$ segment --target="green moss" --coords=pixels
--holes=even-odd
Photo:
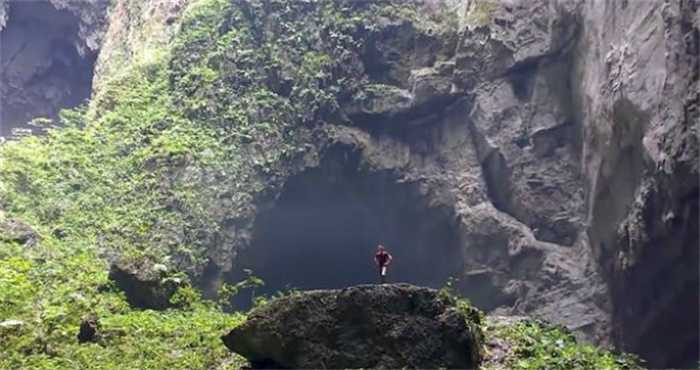
[[[491,341],[500,340],[502,345],[506,346],[510,351],[504,360],[496,366],[492,362],[484,368],[504,368],[528,370],[533,369],[589,369],[593,370],[602,369],[641,369],[640,360],[634,356],[626,354],[619,354],[609,351],[600,349],[588,344],[578,343],[572,334],[567,329],[532,320],[522,320],[506,323],[502,323],[492,320],[487,320],[484,327],[485,334]]]

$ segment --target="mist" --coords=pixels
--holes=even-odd
[[[256,221],[252,244],[238,255],[234,272],[229,280],[236,281],[244,278],[246,268],[265,281],[265,287],[257,290],[257,294],[269,294],[289,288],[306,289],[337,288],[378,281],[378,272],[373,259],[377,244],[385,245],[394,258],[389,270],[389,282],[406,282],[439,288],[461,271],[462,251],[453,221],[445,210],[429,207],[421,197],[415,185],[397,184],[388,173],[364,174],[359,167],[358,154],[336,151],[318,168],[311,169],[289,179],[275,204],[263,212]],[[248,295],[244,294],[239,302],[247,300]]]

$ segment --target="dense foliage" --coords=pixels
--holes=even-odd
[[[181,308],[160,312],[149,310],[133,310],[127,303],[122,293],[115,289],[108,279],[106,263],[89,243],[63,241],[46,232],[41,232],[41,241],[31,246],[23,246],[14,241],[0,240],[0,346],[3,354],[0,358],[0,369],[173,369],[238,368],[245,362],[235,357],[220,345],[219,336],[245,319],[242,314],[224,314],[216,304],[202,300],[189,288],[172,298],[188,301]],[[99,319],[99,335],[95,342],[80,344],[76,338],[81,321],[91,314]]]
[[[507,369],[532,370],[546,369],[551,370],[586,369],[608,369],[641,370],[640,361],[636,356],[600,349],[588,344],[578,342],[571,332],[564,328],[535,320],[512,318],[501,320],[497,316],[488,317],[481,311],[472,306],[468,299],[461,297],[454,289],[455,280],[450,279],[440,291],[440,295],[464,314],[468,323],[479,323],[481,327],[473,332],[480,332],[486,345],[483,350],[484,368],[488,370]],[[499,359],[488,350],[492,345],[499,346],[503,353]]]
[[[502,368],[526,370],[543,369],[563,370],[574,369],[641,369],[638,357],[626,354],[619,354],[609,351],[600,349],[588,344],[577,343],[575,337],[566,329],[533,320],[518,320],[501,324],[495,320],[487,320],[484,327],[486,337],[492,342],[499,342],[504,347],[507,354],[497,365],[490,364],[484,368]]]

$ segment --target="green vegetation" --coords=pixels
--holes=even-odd
[[[226,314],[217,306],[200,298],[197,292],[191,289],[183,289],[173,298],[185,304],[179,309],[160,312],[148,310],[135,310],[129,307],[122,293],[117,291],[108,280],[106,263],[89,243],[65,242],[45,232],[41,232],[42,240],[36,245],[28,247],[9,241],[0,241],[0,323],[15,320],[16,325],[4,327],[0,324],[0,344],[3,354],[0,358],[0,369],[171,369],[239,368],[244,363],[243,359],[233,356],[220,345],[219,336],[244,321],[244,316],[240,314]],[[95,343],[79,344],[76,338],[81,321],[90,314],[99,318],[99,335]]]
[[[218,301],[221,306],[226,309],[233,309],[232,305],[232,298],[240,293],[245,289],[252,288],[252,293],[251,297],[252,303],[255,303],[259,297],[256,297],[255,292],[255,288],[264,286],[264,281],[258,277],[253,275],[252,270],[247,269],[243,270],[248,274],[247,278],[234,284],[228,283],[227,282],[223,283],[218,292]]]
[[[62,112],[61,128],[49,128],[44,136],[27,137],[0,145],[0,204],[0,217],[20,220],[32,226],[42,238],[32,247],[0,237],[0,324],[0,349],[0,369],[224,369],[241,367],[243,360],[228,353],[218,337],[243,321],[244,315],[223,312],[229,297],[246,285],[224,285],[219,303],[203,300],[192,286],[181,288],[171,301],[179,308],[159,312],[133,309],[107,278],[108,259],[149,259],[176,275],[196,278],[212,255],[230,255],[230,248],[241,244],[241,232],[250,227],[256,199],[265,199],[288,174],[296,170],[302,157],[314,151],[324,123],[339,120],[338,104],[360,92],[369,81],[357,64],[358,54],[377,31],[378,19],[419,19],[422,13],[402,0],[382,2],[342,1],[271,1],[198,0],[185,9],[180,30],[166,46],[140,51],[130,64],[101,81],[99,94],[89,107]],[[522,349],[522,362],[512,363],[519,368],[550,367],[543,359],[551,345],[537,339],[554,335],[545,329],[526,329],[498,332],[512,338]],[[76,338],[81,321],[88,316],[98,317],[100,327],[97,342],[79,344]],[[582,366],[624,364],[589,347],[581,347]],[[483,320],[482,314],[463,300],[448,297],[467,315]],[[421,22],[428,25],[440,23],[438,11]],[[572,353],[579,349],[567,341],[565,348]],[[129,1],[130,6],[141,7],[142,1]],[[525,347],[526,339],[539,343]]]
[[[497,342],[506,347],[507,355],[504,360],[497,364],[490,363],[484,368],[489,369],[503,368],[527,370],[536,369],[552,369],[557,370],[580,369],[641,369],[640,360],[634,356],[626,354],[618,354],[597,348],[588,344],[578,343],[572,334],[566,329],[541,322],[532,320],[519,320],[514,322],[500,323],[495,320],[487,320],[484,326],[485,335],[489,342]]]
[[[456,279],[450,278],[444,287],[439,290],[439,294],[464,314],[468,323],[477,323],[480,327],[473,332],[481,334],[486,346],[482,351],[484,362],[483,368],[487,370],[506,369],[533,370],[605,369],[634,370],[641,369],[640,360],[636,356],[599,349],[589,344],[578,343],[572,333],[565,328],[535,320],[515,319],[484,316],[483,312],[472,306],[469,300],[461,297],[455,289]],[[490,344],[498,345],[507,355],[496,360],[488,348]]]
[[[473,306],[469,300],[461,296],[459,292],[456,289],[456,284],[458,280],[452,277],[450,277],[442,289],[439,289],[438,293],[440,297],[454,306],[467,318],[467,322],[482,325],[485,321],[485,317],[484,312]],[[482,332],[481,328],[479,328],[478,332]]]
[[[180,30],[164,48],[141,52],[128,66],[114,75],[104,77],[97,97],[86,110],[64,111],[61,128],[51,128],[44,137],[30,137],[0,146],[0,208],[29,223],[61,230],[69,239],[97,245],[127,258],[148,258],[173,270],[196,275],[207,262],[207,255],[227,255],[228,250],[214,251],[239,244],[240,230],[220,226],[229,223],[248,228],[256,210],[250,206],[299,166],[298,159],[317,148],[323,122],[338,120],[338,101],[350,97],[366,82],[355,61],[379,17],[416,17],[415,8],[400,1],[379,4],[348,1],[317,2],[272,0],[266,3],[238,0],[198,0],[185,9]]]
[[[9,324],[0,328],[0,368],[45,369],[193,369],[238,367],[242,364],[224,348],[218,337],[244,319],[240,314],[225,314],[219,304],[202,300],[192,287],[181,289],[172,299],[179,308],[160,312],[133,310],[107,279],[108,259],[149,259],[173,273],[196,277],[208,262],[208,255],[227,255],[238,242],[239,228],[249,227],[254,211],[250,204],[292,171],[294,161],[313,149],[312,138],[325,121],[336,119],[338,100],[351,95],[364,81],[352,61],[378,17],[415,16],[414,8],[400,1],[377,4],[333,1],[319,2],[270,0],[265,7],[255,1],[227,0],[193,0],[180,20],[181,28],[170,42],[149,44],[129,61],[129,51],[120,50],[111,75],[103,76],[95,100],[86,108],[62,112],[61,128],[49,128],[45,136],[27,137],[0,145],[0,207],[8,217],[32,225],[43,239],[31,248],[0,237],[0,321]],[[99,319],[101,336],[96,343],[78,344],[76,337],[81,320],[91,314]],[[138,27],[153,27],[141,18],[141,0],[125,3]],[[224,286],[223,297],[237,292],[235,286]]]

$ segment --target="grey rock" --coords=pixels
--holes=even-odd
[[[112,263],[110,267],[109,278],[125,293],[127,300],[131,306],[138,308],[161,310],[166,309],[174,305],[169,301],[178,289],[186,284],[183,280],[167,276],[167,272],[161,267],[165,267],[146,260],[138,260],[136,261],[120,261]]]
[[[356,97],[353,103],[346,106],[346,113],[352,118],[358,118],[362,115],[372,117],[390,118],[402,112],[406,112],[412,106],[413,96],[410,92],[393,86],[377,84],[366,86],[362,93],[366,96]]]
[[[6,320],[1,322],[0,323],[0,328],[7,329],[15,329],[20,328],[25,325],[25,322],[20,320]]]
[[[459,311],[435,290],[403,284],[355,286],[340,290],[324,290],[303,292],[278,299],[251,312],[247,321],[221,338],[227,347],[249,359],[254,368],[266,367],[285,368],[475,368],[479,365],[482,341],[477,312],[465,313]]]
[[[582,172],[588,183],[588,234],[592,251],[611,289],[614,343],[620,348],[639,353],[648,361],[650,367],[693,367],[698,362],[698,243],[698,125],[698,5],[697,1],[621,3],[600,4],[582,3],[581,9],[584,31],[576,48],[575,89],[579,95],[579,118],[585,134],[582,139]]]
[[[9,1],[7,0],[0,0],[0,32],[4,27],[8,17]]]
[[[30,226],[16,219],[7,218],[0,214],[0,241],[12,242],[20,244],[27,247],[31,247],[40,242],[41,238],[37,232]]]

